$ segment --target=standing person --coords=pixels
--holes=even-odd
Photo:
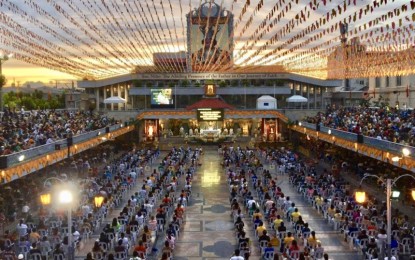
[[[232,260],[245,260],[244,257],[240,256],[240,251],[239,249],[235,249],[234,255],[229,259]]]

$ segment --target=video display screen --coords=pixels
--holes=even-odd
[[[198,109],[197,112],[197,120],[200,121],[223,121],[224,117],[224,110],[222,109],[212,109],[209,108],[205,109]]]
[[[167,88],[163,89],[151,89],[151,107],[154,108],[170,108],[174,106],[172,89],[170,88]]]

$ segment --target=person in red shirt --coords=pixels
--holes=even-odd
[[[138,244],[138,245],[135,246],[133,251],[136,252],[141,252],[145,253],[147,249],[142,240],[140,240]]]
[[[167,206],[169,206],[171,203],[171,199],[167,193],[165,196],[165,198],[163,198],[162,203],[163,204]]]

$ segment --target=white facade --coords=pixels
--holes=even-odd
[[[381,95],[383,99],[388,99],[391,106],[399,105],[399,107],[404,108],[404,107],[411,108],[415,108],[415,73],[410,75],[402,76],[395,76],[385,77],[369,78],[369,85],[368,96],[371,97],[371,101],[378,100]]]

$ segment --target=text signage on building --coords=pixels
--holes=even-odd
[[[200,121],[223,121],[224,117],[224,110],[222,109],[218,109],[205,108],[201,109],[198,109],[197,112],[197,120]]]

